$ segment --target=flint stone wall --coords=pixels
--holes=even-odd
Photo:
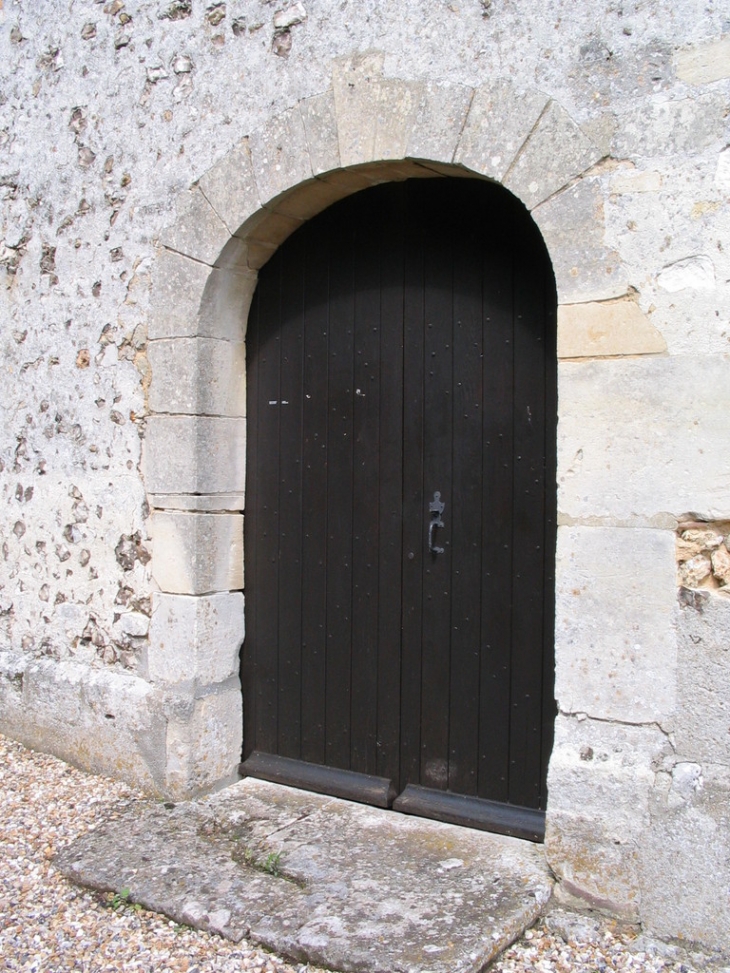
[[[254,0],[112,0],[96,3],[7,0],[0,7],[0,300],[4,406],[0,423],[0,730],[85,767],[126,777],[156,792],[180,797],[232,779],[241,746],[241,698],[236,667],[243,631],[242,525],[245,445],[245,320],[259,267],[300,223],[341,196],[382,180],[456,173],[499,180],[525,202],[545,237],[557,279],[560,371],[556,654],[557,724],[549,778],[547,855],[566,895],[642,921],[655,932],[724,948],[729,940],[730,606],[727,597],[727,403],[730,372],[730,170],[728,25],[719,9],[698,11],[688,0],[610,6],[521,0],[275,5]]]

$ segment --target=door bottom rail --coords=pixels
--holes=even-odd
[[[255,751],[238,767],[241,777],[252,777],[297,788],[413,815],[540,843],[544,842],[545,828],[545,811],[496,802],[476,797],[448,792],[411,784],[399,796],[392,780],[362,773],[319,765],[292,758]]]
[[[260,752],[254,750],[247,759],[239,765],[239,773],[244,777],[250,776],[294,787],[382,808],[391,808],[398,792],[392,780],[362,773],[319,765],[296,759]]]

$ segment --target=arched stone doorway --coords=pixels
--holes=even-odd
[[[161,238],[153,272],[148,351],[152,374],[144,448],[144,474],[152,514],[153,574],[157,585],[149,654],[149,677],[171,698],[163,776],[169,794],[188,794],[234,777],[241,752],[241,699],[237,655],[243,637],[242,552],[245,475],[245,331],[258,271],[295,228],[339,199],[378,183],[456,175],[499,181],[527,205],[545,240],[555,274],[559,301],[558,342],[580,340],[604,301],[626,294],[626,278],[616,255],[605,247],[601,181],[590,173],[603,153],[557,104],[540,92],[518,92],[504,80],[473,89],[456,85],[383,78],[380,55],[364,55],[334,64],[332,87],[276,116],[237,145],[179,199],[177,220]],[[612,342],[611,354],[642,352],[641,322]]]

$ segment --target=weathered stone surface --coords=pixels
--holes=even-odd
[[[666,738],[655,726],[631,726],[560,715],[556,722],[555,740],[548,778],[549,808],[547,819],[546,848],[549,863],[566,891],[583,899],[587,904],[632,918],[640,914],[639,872],[646,833],[650,825],[649,804],[654,778],[654,763],[670,750]]]
[[[406,150],[406,155],[411,158],[437,161],[447,163],[452,161],[466,120],[475,90],[471,87],[435,82],[424,84],[423,90]]]
[[[548,102],[547,96],[537,91],[519,92],[510,81],[500,81],[478,88],[474,95],[455,156],[454,161],[474,171],[498,180],[504,176]]]
[[[253,171],[248,140],[244,139],[241,143],[233,148],[200,179],[199,185],[205,197],[228,229],[231,235],[236,233],[241,224],[260,208],[261,203]]]
[[[676,638],[672,625],[672,613],[676,602],[675,579],[674,535],[668,531],[582,527],[560,527],[558,532],[556,610],[556,696],[561,712],[585,713],[594,718],[634,723],[655,722],[664,725],[673,718],[676,702]],[[654,583],[646,584],[647,575]]]
[[[662,187],[663,181],[662,176],[659,172],[650,170],[622,169],[612,174],[610,181],[611,193],[626,194],[647,193],[658,192]]]
[[[195,597],[158,592],[153,594],[150,639],[147,660],[147,672],[151,682],[169,685],[190,681],[206,686],[221,682],[236,674],[239,668],[239,652],[244,633],[243,593],[231,592]]]
[[[477,973],[538,915],[550,897],[552,883],[540,847],[518,840],[423,820],[249,779],[204,800],[168,809],[155,804],[140,808],[82,838],[56,857],[56,865],[74,881],[105,889],[130,888],[130,898],[180,921],[213,931],[237,942],[245,935],[273,950],[325,968],[364,973],[388,970],[397,973]],[[268,874],[264,866],[269,856],[278,856],[278,874]]]
[[[151,519],[151,531],[155,547],[152,562],[153,576],[161,591],[172,594],[205,594],[243,589],[243,518],[240,514],[155,511]]]
[[[682,786],[683,766],[676,763],[671,772],[658,775],[660,784],[653,792],[650,807],[653,827],[646,832],[641,857],[641,888],[642,916],[647,928],[658,935],[703,943],[725,951],[730,940],[730,914],[718,901],[718,890],[726,889],[730,883],[727,837],[730,832],[730,771],[727,766],[705,764],[690,786]],[[667,873],[675,876],[676,885],[665,880]]]
[[[167,724],[165,793],[176,799],[183,799],[212,787],[235,780],[243,742],[242,695],[237,676],[189,704],[188,700],[176,711],[172,707]]]
[[[298,107],[293,107],[273,119],[262,129],[250,136],[250,147],[254,174],[261,202],[266,203],[281,193],[312,177],[312,168],[303,120]]]
[[[148,319],[148,335],[150,339],[195,335],[198,330],[198,312],[201,300],[211,269],[207,265],[166,249],[159,249],[153,268],[150,308]]]
[[[724,398],[710,390],[725,388],[730,380],[730,358],[714,356],[682,359],[658,356],[635,359],[560,364],[561,416],[558,433],[559,465],[559,510],[573,518],[620,518],[632,515],[647,518],[664,511],[678,515],[694,510],[707,519],[721,519],[728,514],[726,467],[727,412]]]
[[[240,419],[216,417],[186,416],[152,416],[147,420],[144,455],[145,482],[149,493],[202,494],[237,493],[242,496],[245,488],[245,422]]]
[[[172,250],[212,266],[231,235],[225,224],[199,189],[192,189],[177,198],[177,217],[174,223],[160,234],[160,243]]]
[[[151,792],[161,792],[164,785],[164,747],[165,723],[153,689],[146,681],[133,674],[105,669],[92,669],[87,665],[72,661],[33,660],[16,654],[0,651],[0,731],[34,749],[51,753],[83,769],[98,773],[112,773]]]
[[[206,337],[217,338],[237,343],[244,338],[249,309],[257,283],[257,273],[251,269],[238,268],[227,270],[213,269],[208,276],[201,302],[197,321],[196,334]]]
[[[271,209],[277,214],[297,220],[306,220],[317,214],[338,200],[350,194],[353,190],[349,186],[335,184],[319,178],[302,184],[292,191],[277,198],[271,205]]]
[[[336,111],[341,165],[346,167],[379,160],[404,159],[421,94],[421,86],[382,78],[383,56],[375,51],[334,62],[333,68],[333,88]]]
[[[679,50],[674,54],[674,60],[677,76],[682,80],[691,84],[699,85],[709,83],[730,77],[730,35],[726,35],[715,40],[702,44]]]
[[[244,416],[246,407],[245,381],[246,377],[244,342],[232,342],[209,338],[177,338],[149,342],[148,353],[152,374],[149,398],[150,409],[155,412],[187,415]]]
[[[559,358],[606,357],[626,355],[656,354],[666,351],[666,343],[661,335],[635,301],[627,299],[615,302],[560,305],[558,309],[558,354]]]
[[[619,254],[607,248],[605,244],[605,218],[602,182],[596,177],[581,179],[576,185],[553,197],[535,208],[532,214],[545,240],[554,269],[558,291],[559,303],[564,304],[604,300],[619,297],[626,293],[628,281],[622,268]]]
[[[670,100],[658,100],[647,105],[643,103],[633,104],[626,113],[613,141],[612,154],[617,158],[654,158],[664,156],[677,156],[685,153],[693,155],[718,144],[725,138],[725,99],[722,94],[713,92],[691,98]]]
[[[556,192],[600,160],[603,154],[560,105],[551,100],[504,179],[504,185],[520,198],[530,210]]]
[[[340,167],[339,142],[334,94],[331,88],[323,93],[304,100],[299,105],[307,140],[313,174],[318,175]]]
[[[697,606],[676,607],[678,649],[678,704],[675,731],[676,751],[679,756],[697,761],[703,766],[711,764],[730,766],[730,649],[730,600],[718,593],[702,592],[706,595]]]

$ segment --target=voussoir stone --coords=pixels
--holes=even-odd
[[[301,101],[299,106],[309,149],[312,171],[316,175],[339,168],[340,164],[339,142],[334,92],[330,88],[326,92]]]
[[[585,134],[561,106],[552,100],[546,108],[505,178],[504,185],[520,198],[529,210],[560,189],[600,160],[602,152]]]
[[[313,176],[308,144],[303,120],[298,106],[294,106],[272,119],[263,129],[252,134],[249,141],[253,170],[261,201],[265,203],[283,192]]]
[[[210,204],[200,189],[196,187],[177,197],[177,218],[174,224],[160,234],[160,242],[168,248],[212,266],[231,235],[226,225]]]
[[[491,85],[482,86],[475,91],[455,155],[454,161],[476,172],[501,181],[544,109],[548,101],[548,96],[538,91],[519,92],[509,81],[502,80]]]
[[[260,208],[261,204],[252,165],[248,139],[244,139],[241,143],[233,148],[199,180],[199,186],[206,198],[224,223],[231,234],[235,234],[242,223]]]

